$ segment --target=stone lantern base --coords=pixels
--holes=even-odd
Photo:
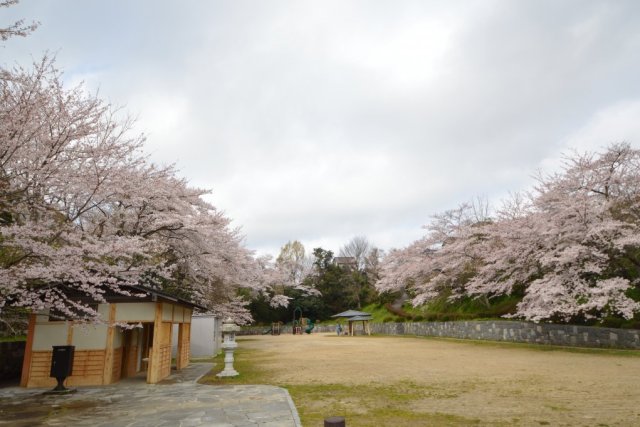
[[[219,377],[233,377],[240,374],[233,367],[234,358],[233,353],[238,344],[235,341],[235,333],[241,329],[231,320],[233,319],[229,318],[224,321],[222,328],[223,336],[223,341],[222,348],[225,352],[225,359],[224,357],[225,366],[224,370],[216,375]]]
[[[234,358],[233,353],[237,345],[230,347],[225,347],[223,344],[223,349],[225,352],[225,359],[224,357],[225,366],[224,370],[216,375],[218,377],[232,377],[240,375],[233,367]]]

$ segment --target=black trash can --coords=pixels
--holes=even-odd
[[[66,345],[64,346],[53,346],[52,360],[51,364],[50,377],[55,377],[58,382],[58,384],[54,390],[58,391],[62,391],[66,390],[63,383],[66,378],[72,375],[72,371],[75,346]]]

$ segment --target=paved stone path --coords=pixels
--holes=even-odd
[[[156,385],[146,384],[143,379],[127,379],[113,385],[97,387],[79,387],[76,393],[60,396],[43,395],[44,389],[28,389],[16,387],[0,388],[0,426],[25,427],[29,426],[130,427],[194,427],[198,426],[227,427],[301,427],[297,411],[287,391],[280,387],[261,385],[214,386],[198,384],[196,380],[211,370],[213,364],[193,364]]]

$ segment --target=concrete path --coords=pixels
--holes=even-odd
[[[61,396],[43,395],[44,389],[27,389],[16,387],[0,388],[0,426],[25,427],[29,426],[130,427],[193,427],[197,426],[228,427],[300,427],[297,411],[287,391],[280,387],[260,385],[214,386],[197,384],[196,380],[211,370],[213,364],[193,364],[156,385],[146,384],[143,379],[128,379],[112,385],[97,387],[79,387],[77,393]]]

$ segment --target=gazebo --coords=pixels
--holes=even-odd
[[[367,335],[371,335],[370,327],[369,322],[372,318],[371,314],[366,312],[359,311],[353,310],[348,310],[332,316],[330,317],[339,319],[340,318],[346,319],[348,322],[348,329],[347,334],[353,336],[355,331],[355,322],[362,322],[363,329],[363,333],[366,333]]]

